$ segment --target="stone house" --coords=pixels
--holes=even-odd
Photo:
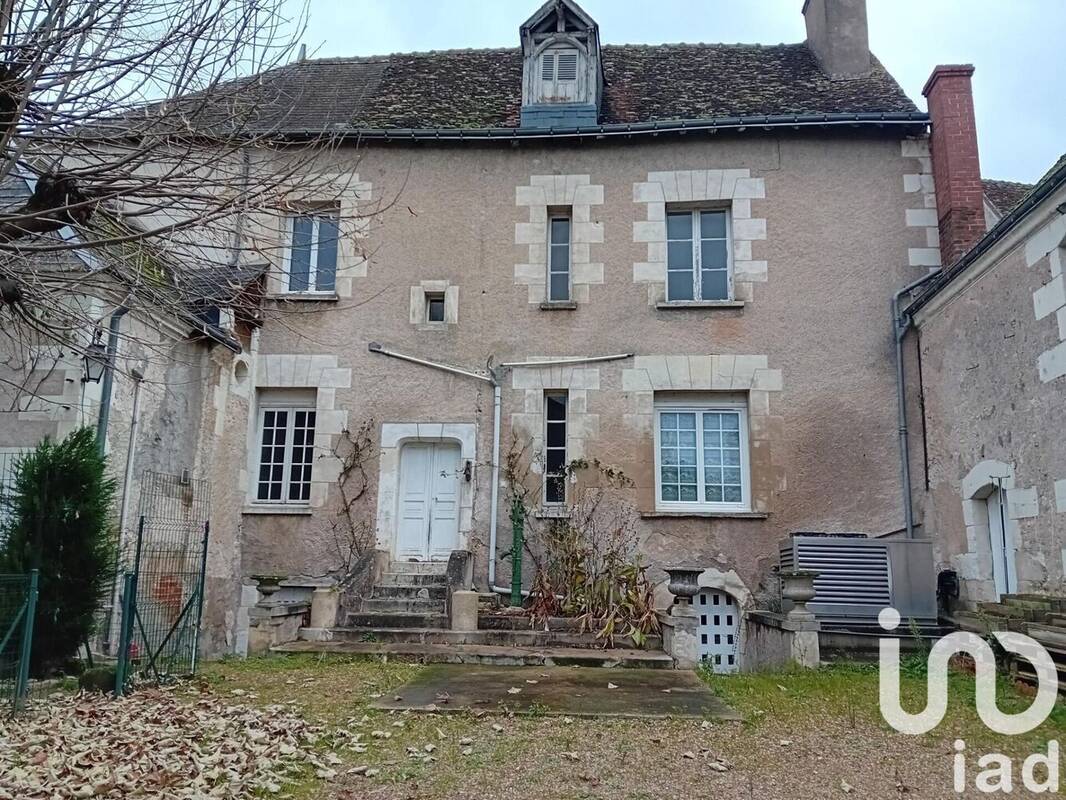
[[[1062,594],[1066,589],[1066,375],[1066,300],[1062,275],[1066,259],[1066,156],[1059,160],[1035,186],[981,180],[970,84],[971,67],[939,68],[926,88],[933,117],[933,162],[945,267],[918,290],[905,313],[911,325],[925,443],[922,466],[926,526],[933,531],[939,569],[956,572],[963,609],[1018,593]],[[957,109],[938,126],[936,113],[946,107]]]
[[[520,47],[299,61],[257,77],[262,129],[282,131],[296,144],[328,136],[335,143],[319,167],[349,186],[340,200],[300,196],[274,216],[242,220],[247,250],[271,255],[266,272],[242,265],[263,287],[263,316],[227,329],[232,348],[200,339],[194,377],[159,380],[160,394],[143,412],[162,425],[166,403],[181,399],[187,447],[172,447],[166,432],[142,436],[136,469],[188,470],[212,483],[204,648],[214,653],[244,650],[251,575],[291,575],[303,586],[344,578],[367,547],[395,561],[445,561],[455,551],[471,552],[473,583],[483,591],[503,591],[511,580],[509,504],[521,461],[536,520],[562,516],[593,478],[573,465],[608,465],[628,478],[619,495],[635,508],[635,534],[652,579],[661,584],[665,565],[696,565],[706,590],[746,608],[771,596],[780,543],[796,531],[957,538],[964,528],[917,480],[902,490],[893,323],[886,311],[895,292],[936,272],[953,218],[941,212],[939,158],[930,149],[929,121],[869,51],[865,4],[854,0],[806,0],[807,41],[788,45],[601,45],[598,25],[573,0],[550,0],[519,27]],[[931,393],[926,369],[919,380],[914,336],[906,335],[903,367],[910,384]],[[911,478],[924,474],[922,429],[913,424],[906,462]],[[991,186],[977,202],[999,226],[1014,218]],[[719,627],[703,622],[708,638],[740,624],[731,614]],[[923,413],[920,392],[905,397],[911,420]],[[222,298],[217,319],[232,320]]]

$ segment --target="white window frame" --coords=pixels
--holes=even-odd
[[[547,253],[546,266],[547,272],[546,301],[550,303],[573,303],[573,215],[571,210],[561,210],[548,213],[547,240]],[[561,246],[552,244],[552,220],[566,220],[568,224],[568,233],[566,245],[567,257],[567,295],[565,299],[558,299],[552,298],[551,278],[553,274],[552,265],[552,248]]]
[[[340,207],[327,206],[322,208],[311,208],[288,213],[286,220],[287,241],[284,253],[283,294],[316,294],[331,295],[336,293],[337,272],[340,264]],[[291,272],[295,223],[297,219],[311,218],[312,226],[308,278],[308,287],[304,289],[292,289],[291,284],[293,276]],[[336,221],[337,231],[337,238],[335,246],[334,286],[324,289],[318,289],[318,260],[320,240],[320,219],[327,216],[331,217]]]
[[[751,486],[750,459],[747,404],[740,402],[719,402],[707,404],[678,401],[655,401],[654,428],[655,494],[656,510],[667,512],[693,512],[697,513],[734,512],[751,512]],[[661,475],[661,413],[693,412],[698,415],[696,430],[697,434],[697,476],[698,496],[703,498],[705,489],[705,469],[703,453],[703,435],[702,414],[727,412],[739,414],[740,449],[742,496],[741,502],[668,501],[662,500]]]
[[[536,99],[540,102],[576,102],[578,95],[578,86],[580,74],[583,66],[582,58],[583,54],[577,47],[569,46],[550,46],[541,51],[537,58],[535,65],[538,91]],[[574,78],[570,80],[560,81],[558,77],[559,71],[559,57],[573,54],[575,62]],[[552,66],[550,79],[545,77],[544,61],[550,57]],[[564,85],[568,91],[560,92],[560,83]]]
[[[257,421],[256,442],[250,499],[254,505],[275,505],[306,506],[310,505],[310,497],[306,500],[290,500],[292,456],[295,421],[296,414],[300,412],[315,413],[315,431],[318,424],[318,408],[305,403],[288,405],[283,402],[269,402],[260,406]],[[260,471],[263,465],[262,456],[263,440],[265,429],[265,415],[269,412],[287,412],[286,425],[286,442],[284,446],[283,468],[281,485],[282,490],[280,499],[259,499]],[[311,467],[311,477],[308,483],[313,486],[314,466],[314,457],[312,454]],[[311,449],[313,453],[314,445],[314,433],[312,433]]]
[[[667,264],[666,301],[670,303],[723,303],[735,301],[734,272],[734,260],[732,236],[732,219],[731,208],[725,207],[671,208],[668,203],[665,213],[668,217],[673,214],[690,213],[692,218],[693,300],[674,299],[669,296],[670,289],[669,280],[669,235],[667,231]],[[702,236],[700,215],[706,212],[716,212],[723,213],[725,217],[725,227],[727,290],[727,298],[706,300],[702,298],[702,275],[701,260]]]
[[[569,390],[544,390],[543,434],[543,456],[544,460],[542,500],[544,506],[556,508],[565,506],[568,494],[566,468],[568,464],[570,416]],[[548,441],[548,425],[549,425],[547,400],[549,396],[563,397],[564,411],[564,416],[562,423],[564,427],[563,462],[563,500],[551,501],[547,497],[549,473],[547,453],[549,448]],[[559,424],[559,420],[553,420],[552,424]],[[556,450],[561,448],[554,447],[550,449]]]

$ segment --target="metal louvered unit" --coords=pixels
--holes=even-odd
[[[803,532],[793,534],[780,545],[781,570],[812,570],[819,573],[815,581],[816,597],[807,605],[821,621],[873,622],[882,608],[894,606],[905,619],[914,619],[920,622],[937,619],[932,545],[929,540],[886,538],[871,538],[863,534],[824,534]]]

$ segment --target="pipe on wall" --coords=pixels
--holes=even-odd
[[[114,378],[114,367],[119,341],[119,332],[122,318],[129,312],[128,306],[119,306],[110,317],[105,369],[101,391],[101,396],[96,435],[98,452],[103,456],[106,452],[106,438],[109,421]]]
[[[905,534],[908,539],[914,538],[914,515],[910,469],[910,452],[903,353],[903,341],[913,321],[909,313],[902,312],[900,308],[900,299],[939,275],[941,271],[938,269],[896,291],[892,297],[891,308],[895,356],[899,446],[901,463],[901,488],[903,499],[905,526]]]

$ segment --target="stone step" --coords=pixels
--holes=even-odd
[[[470,644],[450,645],[385,642],[331,641],[297,641],[271,648],[276,652],[310,652],[326,654],[376,656],[427,663],[484,664],[498,666],[583,666],[590,667],[671,669],[674,665],[673,658],[661,651],[617,649],[557,648],[522,648]]]
[[[524,614],[494,613],[480,613],[478,620],[478,629],[511,630],[531,630],[531,618]],[[576,618],[560,617],[552,617],[547,620],[547,628],[554,631],[571,631],[576,632],[581,625]],[[542,630],[545,624],[541,622],[537,627]]]
[[[1066,614],[1054,613],[1047,616],[1047,624],[1054,627],[1059,627],[1066,628]]]
[[[369,634],[377,641],[394,643],[448,645],[468,644],[532,648],[559,647],[589,649],[604,649],[604,640],[597,640],[593,634],[580,634],[565,632],[548,632],[528,630],[515,631],[503,630],[481,630],[473,632],[465,632],[428,628],[383,628],[373,629],[335,628],[330,632],[335,641],[364,641]],[[631,637],[615,637],[615,648],[628,649],[660,650],[662,645],[660,636],[649,636],[644,647],[637,648]]]
[[[432,586],[447,587],[445,575],[438,573],[431,573],[423,574],[402,572],[384,572],[376,585],[381,586]]]
[[[362,600],[362,611],[380,613],[411,613],[424,614],[445,613],[445,605],[443,600],[396,598],[372,598]]]
[[[434,585],[400,584],[392,585],[376,585],[372,591],[372,598],[393,598],[415,600],[422,599],[443,601],[447,599],[447,587]]]
[[[442,561],[438,562],[430,561],[413,561],[409,562],[399,561],[391,561],[389,567],[388,572],[393,573],[398,573],[410,575],[435,575],[444,576],[447,568],[447,562]]]
[[[347,615],[345,627],[367,629],[410,628],[433,628],[441,629],[449,627],[449,621],[447,615],[443,613],[368,612],[352,612]]]

